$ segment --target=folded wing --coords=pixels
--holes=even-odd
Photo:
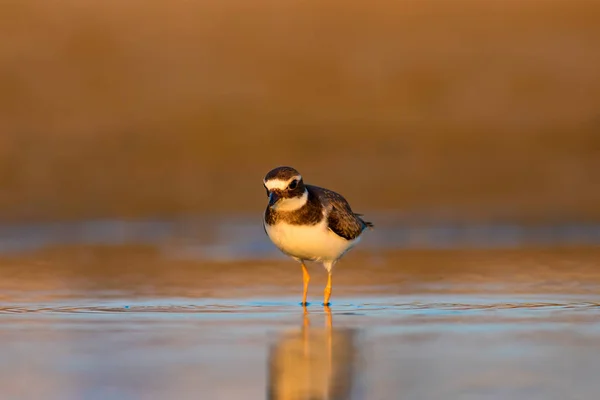
[[[320,198],[323,203],[327,205],[329,210],[328,219],[328,228],[337,235],[348,240],[354,240],[367,228],[373,227],[372,223],[363,220],[360,215],[353,212],[349,204],[345,198],[339,194],[330,190],[310,185],[307,185],[308,190]]]

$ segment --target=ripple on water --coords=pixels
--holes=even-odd
[[[467,315],[488,315],[500,311],[507,315],[526,312],[542,314],[557,311],[600,311],[600,301],[579,300],[553,301],[532,301],[528,299],[507,299],[503,301],[486,301],[476,297],[471,298],[463,296],[451,301],[433,301],[429,299],[417,300],[399,297],[385,298],[372,298],[349,302],[341,299],[331,307],[332,312],[347,315],[359,315],[369,313],[374,316],[383,315],[413,315],[422,312],[432,315],[450,312]],[[93,300],[87,301],[90,305],[64,304],[47,305],[28,304],[0,306],[0,313],[5,314],[45,313],[50,314],[71,314],[94,313],[134,314],[141,313],[164,314],[232,314],[240,315],[262,313],[297,313],[302,309],[295,301],[263,301],[239,299],[235,300],[214,300],[206,299],[195,302],[178,299],[160,299],[131,302],[124,299],[123,301],[115,300],[105,305],[94,305]],[[318,311],[323,307],[318,304],[309,304],[309,310]],[[444,296],[436,296],[438,300]]]

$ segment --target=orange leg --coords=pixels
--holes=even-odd
[[[310,278],[308,271],[304,263],[305,262],[302,262],[303,280],[303,296],[302,305],[305,306],[307,305],[307,295]]]
[[[332,274],[330,271],[328,274],[328,279],[327,284],[324,291],[324,304],[325,306],[329,306],[330,304],[329,299],[330,301],[331,291],[331,282]]]

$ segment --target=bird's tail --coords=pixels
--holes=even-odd
[[[361,217],[364,215],[360,214],[355,214],[365,225],[365,226],[371,230],[373,230],[374,226],[374,224],[372,222],[366,221]]]

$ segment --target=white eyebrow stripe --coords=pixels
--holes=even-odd
[[[280,189],[282,190],[287,188],[290,183],[294,180],[300,180],[303,178],[299,175],[293,177],[286,181],[285,181],[278,179],[272,179],[264,182],[265,186],[270,190],[276,189]]]

